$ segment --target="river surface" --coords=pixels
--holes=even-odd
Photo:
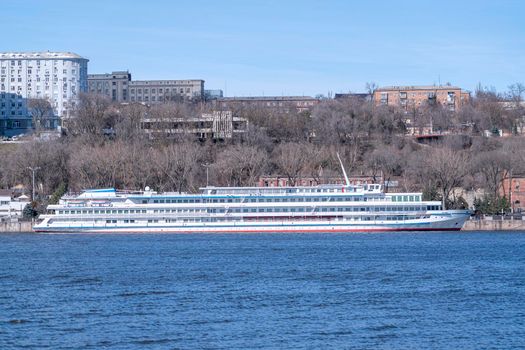
[[[516,349],[525,347],[525,233],[467,233],[316,234],[186,235],[56,235],[0,234],[0,349],[352,349]]]

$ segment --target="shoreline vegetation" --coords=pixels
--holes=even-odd
[[[48,204],[57,202],[61,195],[70,191],[77,192],[87,188],[143,189],[148,186],[157,191],[196,192],[207,183],[216,186],[255,186],[261,176],[278,175],[287,179],[289,184],[294,185],[303,177],[312,178],[317,185],[329,178],[341,177],[339,163],[335,155],[339,153],[349,174],[371,176],[376,183],[397,181],[397,187],[386,187],[388,191],[422,191],[426,200],[442,200],[447,209],[464,209],[469,204],[458,190],[477,194],[474,209],[484,214],[495,214],[510,210],[509,194],[501,192],[503,182],[511,176],[525,173],[525,138],[517,133],[525,112],[520,100],[512,109],[503,107],[501,95],[487,89],[481,89],[459,111],[451,111],[438,104],[423,106],[408,112],[397,108],[375,105],[367,100],[348,98],[339,100],[325,99],[308,111],[298,112],[293,109],[246,107],[233,110],[233,115],[249,120],[246,131],[231,139],[200,139],[190,132],[174,132],[168,129],[157,129],[153,137],[142,129],[141,122],[144,118],[167,121],[173,118],[188,118],[212,111],[213,105],[201,102],[183,101],[147,106],[140,104],[118,105],[101,96],[85,94],[81,96],[74,118],[63,121],[63,136],[55,140],[36,140],[14,145],[0,145],[0,188],[24,188],[27,193],[32,193],[32,175],[28,168],[39,168],[35,175],[35,198],[33,202],[35,213],[42,212]],[[412,127],[421,129],[431,124],[433,132],[443,136],[429,144],[418,143],[413,136],[407,136],[408,118]],[[485,130],[507,130],[511,137],[487,137]]]

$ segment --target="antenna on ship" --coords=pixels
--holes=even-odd
[[[350,182],[349,180],[346,172],[342,161],[340,157],[338,151],[336,154],[341,166],[345,180],[346,184],[346,186],[350,186]]]

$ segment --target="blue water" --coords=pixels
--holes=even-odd
[[[525,233],[443,233],[389,234],[350,234],[178,235],[0,235],[0,349],[383,349],[512,349],[525,347]]]

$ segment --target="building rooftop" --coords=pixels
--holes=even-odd
[[[130,81],[129,85],[159,85],[180,84],[190,84],[195,82],[199,82],[200,83],[205,81],[201,79],[180,79],[178,80],[136,80]]]
[[[398,91],[411,90],[461,90],[461,88],[456,86],[442,85],[438,86],[430,85],[428,86],[387,86],[376,89],[376,91],[389,91],[394,90]]]
[[[70,52],[58,52],[45,51],[41,52],[0,52],[0,59],[82,59],[87,60],[87,59],[77,54]]]
[[[309,96],[258,96],[254,97],[224,97],[217,99],[220,101],[256,101],[260,100],[267,101],[294,101],[313,100],[317,100],[316,98]]]
[[[105,77],[109,78],[115,76],[120,76],[129,77],[130,75],[129,71],[115,71],[111,73],[98,73],[88,74],[88,79],[91,78],[101,78]]]
[[[13,194],[13,190],[7,189],[0,189],[0,197],[12,197]]]

